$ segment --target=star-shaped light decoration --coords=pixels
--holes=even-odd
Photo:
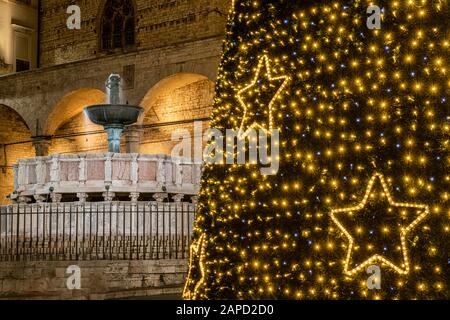
[[[239,137],[244,139],[252,128],[257,128],[265,130],[269,135],[274,128],[273,111],[273,107],[274,103],[290,81],[288,76],[283,76],[273,77],[268,56],[264,55],[259,60],[255,76],[251,82],[237,93],[237,98],[243,109],[243,114],[241,124],[239,130]],[[252,91],[256,86],[261,85],[263,81],[269,83],[269,86],[275,86],[275,94],[271,96],[270,102],[266,103],[255,97]],[[256,106],[256,110],[252,110],[249,103],[245,101],[245,98],[251,98],[253,102],[260,105]],[[256,118],[264,118],[266,119],[262,122]],[[269,92],[263,92],[266,94],[272,94]],[[262,85],[262,89],[264,89],[264,85]],[[266,71],[262,72],[263,68]]]
[[[378,262],[386,265],[398,273],[404,275],[408,274],[410,270],[410,264],[408,255],[407,236],[413,231],[415,227],[429,215],[430,211],[428,205],[412,203],[399,203],[394,201],[383,175],[379,173],[375,173],[368,183],[365,194],[360,203],[352,207],[333,209],[330,214],[332,220],[339,228],[349,241],[344,268],[344,273],[349,276],[353,276],[367,267]],[[357,221],[364,216],[375,224],[360,226]],[[385,256],[401,256],[400,263],[396,263]],[[374,188],[377,181],[381,183],[381,192],[377,194]],[[396,247],[384,244],[394,240],[398,240]],[[378,247],[372,243],[373,238],[382,244]],[[385,210],[379,210],[380,203],[388,206]],[[369,238],[369,245],[360,239]],[[360,260],[354,259],[355,253],[358,253]]]
[[[205,276],[205,269],[204,262],[206,242],[206,235],[202,234],[198,240],[191,245],[190,250],[190,258],[187,278],[183,292],[182,297],[186,299],[196,299],[198,290],[202,284],[204,280]],[[188,287],[191,280],[191,272],[193,264],[198,262],[198,267],[201,275],[201,279],[197,282],[192,292]]]

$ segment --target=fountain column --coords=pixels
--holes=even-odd
[[[111,105],[120,105],[122,101],[122,87],[121,83],[122,81],[120,75],[116,74],[111,74],[108,78],[105,85],[107,93],[107,103]],[[124,126],[122,125],[111,124],[104,127],[108,135],[108,148],[109,152],[120,153],[120,140]]]
[[[123,129],[123,126],[117,126],[111,125],[104,128],[107,133],[108,137],[108,148],[109,152],[116,153],[120,153],[120,147],[121,137]]]
[[[35,149],[37,157],[42,156],[47,156],[49,152],[48,152],[51,142],[51,137],[49,136],[34,136],[36,137],[32,137],[32,143]]]

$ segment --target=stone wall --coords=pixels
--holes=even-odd
[[[187,260],[156,260],[134,261],[53,261],[27,262],[0,262],[0,299],[16,298],[21,299],[114,299],[169,294],[179,294],[181,299],[181,293],[187,270]],[[81,268],[81,290],[69,290],[66,283],[70,274],[66,274],[66,269],[73,264]]]
[[[30,142],[31,136],[31,132],[19,115],[13,110],[5,106],[0,104],[0,205],[9,203],[6,197],[13,189],[14,174],[12,166],[16,163],[19,158],[31,157],[34,156],[34,151]]]
[[[194,125],[192,121],[198,119],[206,119],[210,117],[213,102],[214,92],[214,84],[208,79],[204,79],[186,85],[176,89],[165,92],[158,96],[148,103],[143,125],[162,125],[152,128],[148,128],[144,130],[141,142],[141,153],[154,153],[171,154],[172,149],[179,142],[171,140],[172,134],[177,130],[188,130],[192,138],[194,135]],[[183,124],[166,125],[168,122],[191,121]],[[208,129],[209,121],[203,121],[203,132]],[[191,155],[194,155],[194,145],[192,145]]]
[[[146,106],[147,110],[145,117],[144,124],[149,124],[163,122],[168,122],[209,117],[210,115],[214,94],[214,83],[207,79],[203,79],[161,94],[156,97]]]
[[[154,48],[211,37],[223,34],[226,18],[231,0],[135,0],[134,2],[137,10],[135,32],[136,30],[136,49]],[[99,51],[100,21],[106,0],[77,1],[73,3],[80,6],[82,19],[81,30],[69,30],[66,25],[66,21],[69,16],[66,12],[69,2],[60,0],[48,0],[42,1],[41,18],[41,66],[49,66],[96,57],[105,54]]]
[[[56,130],[55,135],[51,142],[49,150],[49,154],[64,154],[87,153],[103,153],[108,151],[107,134],[99,131],[103,131],[103,127],[90,122],[86,115],[82,112],[69,120]]]

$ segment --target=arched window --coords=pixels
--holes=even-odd
[[[135,41],[135,10],[132,1],[128,0],[107,0],[103,12],[101,20],[101,50],[111,50],[119,48],[123,48],[129,46],[134,45]]]

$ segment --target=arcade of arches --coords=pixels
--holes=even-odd
[[[81,88],[63,96],[53,108],[48,117],[45,126],[46,139],[40,139],[32,138],[29,127],[19,114],[7,106],[0,105],[0,204],[9,204],[6,196],[12,192],[14,183],[13,166],[18,159],[32,157],[36,155],[84,153],[96,153],[107,152],[106,136],[101,127],[90,122],[83,111],[86,106],[105,102],[105,93],[97,89],[89,88]],[[173,147],[178,141],[171,141],[172,132],[177,129],[186,129],[192,133],[194,120],[204,120],[203,129],[206,131],[213,101],[214,83],[206,77],[198,74],[181,73],[167,77],[151,87],[144,96],[140,105],[145,109],[144,115],[136,127],[140,137],[138,148],[130,151],[148,154],[170,154]],[[125,142],[126,133],[123,139],[122,151],[129,150]]]

